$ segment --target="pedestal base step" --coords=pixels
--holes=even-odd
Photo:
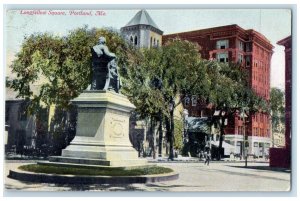
[[[100,159],[93,159],[81,158],[65,157],[57,156],[53,156],[49,158],[49,162],[40,161],[38,164],[53,165],[59,165],[68,166],[79,167],[77,166],[86,167],[100,167],[113,168],[132,169],[136,168],[154,166],[148,164],[146,159],[127,160],[121,161],[111,161]]]
[[[46,183],[65,184],[79,185],[88,184],[123,184],[144,183],[163,182],[167,181],[179,179],[179,174],[175,172],[153,175],[129,176],[96,176],[74,175],[61,175],[41,173],[26,172],[18,169],[10,170],[8,177],[10,178],[28,182]]]

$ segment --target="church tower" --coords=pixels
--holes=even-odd
[[[162,39],[163,31],[161,31],[152,19],[146,10],[143,9],[138,12],[125,26],[121,28],[121,33],[124,38],[133,45],[137,47],[138,48],[145,48],[156,47],[161,46],[162,42]]]

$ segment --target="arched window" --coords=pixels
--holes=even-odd
[[[133,38],[134,37],[130,36],[130,43],[133,44]]]
[[[156,44],[156,39],[154,38],[153,45],[155,48]]]
[[[134,41],[134,45],[137,46],[138,45],[138,41],[137,36],[135,36]]]
[[[159,47],[159,40],[157,40],[157,47]]]
[[[152,36],[150,39],[150,47],[152,47]]]

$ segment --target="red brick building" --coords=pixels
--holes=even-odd
[[[291,108],[292,104],[291,105],[292,97],[292,38],[293,37],[289,36],[277,42],[278,45],[281,45],[285,47],[285,147],[284,149],[276,148],[272,148],[270,151],[270,166],[277,167],[281,167],[290,168],[291,164],[291,116],[292,112]]]
[[[286,148],[290,149],[291,143],[290,139],[291,137],[291,114],[292,110],[291,110],[292,90],[292,38],[293,37],[289,36],[277,42],[277,44],[281,45],[285,47],[285,134],[286,142],[285,144]]]
[[[215,59],[221,62],[232,62],[239,63],[249,71],[250,79],[249,81],[252,88],[259,95],[268,101],[270,98],[270,64],[273,51],[271,50],[274,48],[267,38],[253,29],[246,30],[236,25],[227,25],[229,26],[224,26],[172,34],[167,35],[163,35],[163,43],[170,39],[178,37],[185,40],[198,43],[201,47],[200,53],[202,58],[207,59]],[[249,144],[249,153],[258,156],[262,156],[267,153],[270,145],[270,122],[268,114],[258,113],[249,118],[249,124],[247,124],[247,132]],[[237,116],[228,119],[228,123],[226,131],[225,141],[235,146],[233,153],[242,153],[243,136],[242,133],[243,123],[241,119]],[[191,116],[206,116],[209,112],[206,106],[194,96],[185,105]]]

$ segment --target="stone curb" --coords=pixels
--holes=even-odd
[[[163,160],[159,160],[157,161],[148,161],[148,163],[204,163],[204,161],[194,160],[175,160],[173,161],[169,160],[171,161]],[[245,163],[245,161],[210,161],[210,163]],[[248,163],[270,163],[267,161],[248,161]]]
[[[64,175],[48,174],[28,172],[20,170],[10,170],[9,173],[8,178],[29,182],[47,183],[66,184],[120,184],[143,183],[150,183],[166,181],[175,180],[179,178],[179,174],[175,172],[164,174],[153,175],[133,176],[86,176],[68,175]]]

